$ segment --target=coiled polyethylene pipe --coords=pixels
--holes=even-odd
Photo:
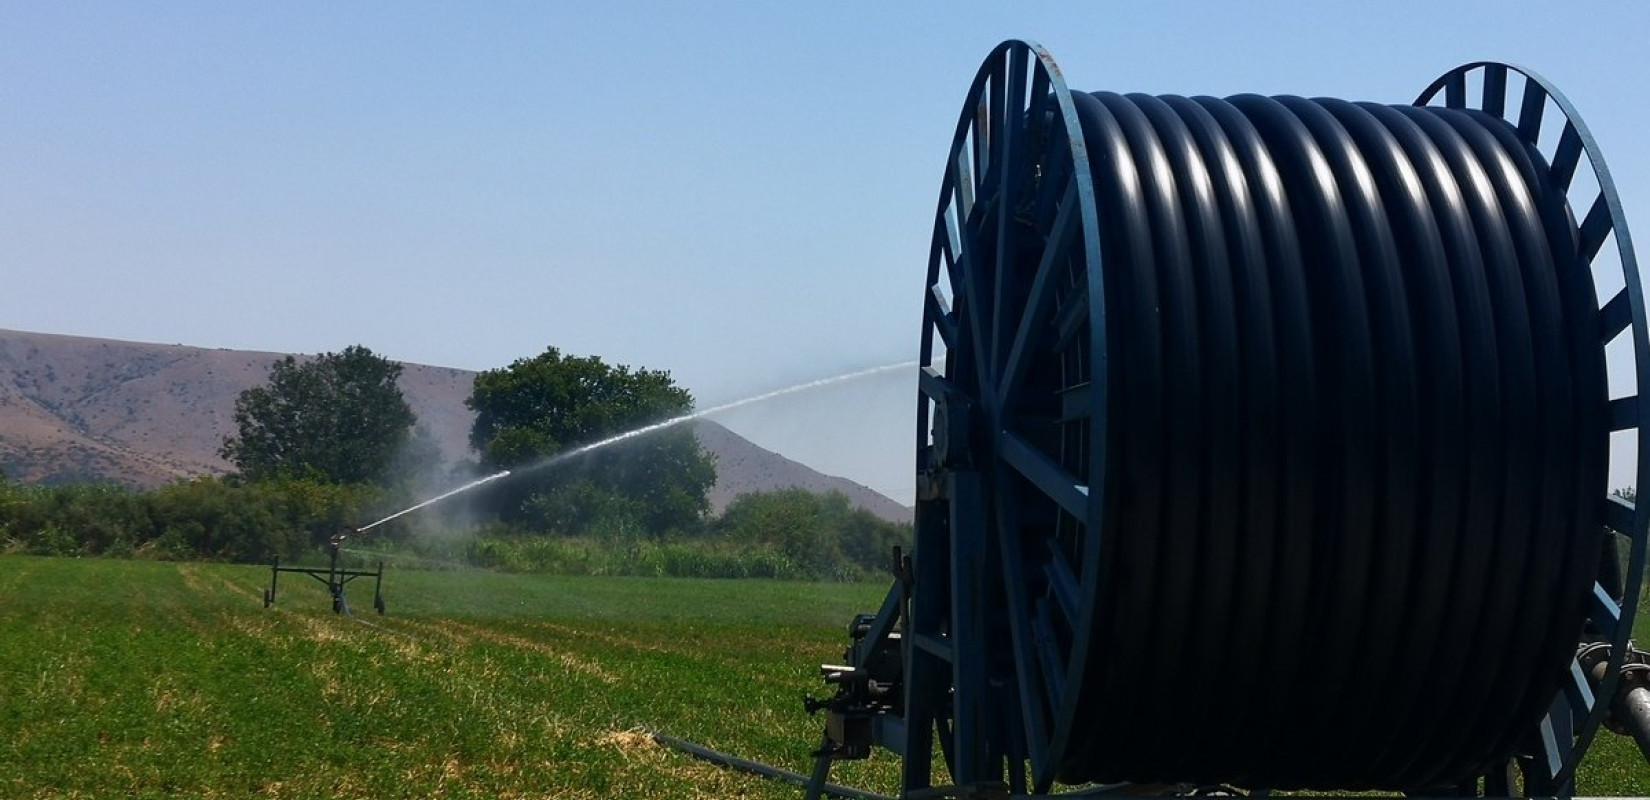
[[[1479,111],[1250,95],[1222,98],[1072,93],[1093,171],[1104,274],[1109,416],[1106,561],[1077,731],[1061,772],[1063,780],[1231,782],[1268,787],[1436,787],[1468,780],[1513,751],[1543,713],[1572,654],[1597,558],[1608,457],[1607,385],[1594,292],[1571,210],[1540,154],[1505,121]]]

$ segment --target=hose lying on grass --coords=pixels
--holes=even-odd
[[[689,741],[655,731],[648,730],[648,734],[656,743],[688,754],[713,764],[806,788],[810,779],[804,775],[717,751]],[[850,800],[896,800],[891,797],[826,782],[823,786],[823,794]]]

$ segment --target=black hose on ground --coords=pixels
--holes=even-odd
[[[790,784],[802,788],[809,788],[810,779],[806,776],[780,768],[721,752],[690,741],[651,730],[648,735],[657,743],[688,754],[705,761],[727,768]],[[892,797],[830,783],[825,783],[822,788],[823,794],[850,800],[896,800]]]

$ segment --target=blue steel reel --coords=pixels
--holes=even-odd
[[[1568,192],[1571,209],[1586,209],[1580,223],[1578,249],[1605,297],[1597,297],[1604,344],[1630,344],[1631,370],[1618,363],[1610,364],[1610,430],[1630,437],[1612,436],[1612,462],[1633,461],[1632,487],[1643,486],[1650,452],[1650,430],[1641,424],[1639,395],[1650,382],[1650,345],[1640,272],[1617,190],[1598,143],[1570,100],[1543,76],[1519,66],[1493,62],[1473,62],[1444,73],[1421,93],[1414,104],[1473,110],[1506,120],[1526,143],[1544,156],[1558,184]],[[1595,695],[1579,655],[1571,663],[1561,691],[1539,729],[1540,748],[1525,774],[1527,790],[1546,792],[1565,788],[1610,709],[1598,697],[1612,697],[1629,650],[1634,618],[1640,601],[1650,520],[1632,501],[1613,495],[1602,499],[1609,543],[1606,557],[1613,560],[1623,539],[1628,549],[1617,573],[1605,564],[1588,600],[1588,622],[1611,645],[1606,671]],[[1505,792],[1512,784],[1511,776],[1491,776],[1493,786]],[[1600,256],[1613,238],[1616,264]]]
[[[937,211],[925,292],[918,416],[918,473],[977,473],[979,481],[918,491],[918,558],[944,540],[950,564],[949,619],[919,620],[906,652],[934,664],[909,670],[914,685],[930,675],[950,680],[954,697],[930,705],[952,704],[953,721],[936,729],[955,783],[999,780],[1006,759],[1010,787],[1044,792],[1089,742],[1075,741],[1079,712],[1097,700],[1084,694],[1096,645],[1091,632],[1102,576],[1113,575],[1116,544],[1105,540],[1108,437],[1107,329],[1100,217],[1089,161],[1116,155],[1089,152],[1072,96],[1046,50],[1012,40],[994,49],[975,78],[954,136]],[[1634,389],[1610,405],[1613,431],[1636,431],[1640,477],[1647,452],[1637,417],[1636,389],[1650,379],[1642,296],[1632,250],[1613,186],[1591,137],[1562,95],[1538,78],[1530,77],[1514,125],[1533,146],[1540,136],[1539,110],[1549,98],[1567,117],[1563,133],[1547,149],[1555,171],[1572,173],[1584,152],[1600,193],[1579,228],[1587,263],[1613,232],[1620,252],[1623,288],[1598,306],[1607,341],[1633,330]],[[1574,659],[1562,691],[1540,726],[1541,755],[1526,773],[1526,787],[1564,787],[1607,709],[1595,701]],[[1609,526],[1630,542],[1624,582],[1595,581],[1590,618],[1614,647],[1605,684],[1606,694],[1619,674],[1642,576],[1646,521],[1628,502],[1604,498]],[[1469,75],[1481,74],[1477,110],[1505,117],[1506,66],[1474,63],[1440,78],[1417,102],[1423,105],[1444,91],[1447,105],[1465,109]],[[913,685],[906,756],[906,786],[926,786],[932,727],[945,710],[923,710],[923,688]],[[1010,640],[1010,663],[981,656],[987,629]],[[1202,621],[1195,604],[1181,603],[1175,612],[1188,630]],[[1192,569],[1183,565],[1166,579],[1189,589]],[[1486,790],[1506,791],[1506,777],[1491,774]]]

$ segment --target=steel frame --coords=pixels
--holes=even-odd
[[[278,556],[271,564],[271,582],[263,597],[264,608],[272,607],[276,598],[278,575],[284,572],[302,574],[313,578],[325,585],[332,601],[332,609],[335,613],[349,614],[346,592],[347,583],[363,577],[374,577],[374,593],[373,606],[379,615],[385,614],[385,604],[381,593],[383,570],[383,561],[379,562],[376,570],[371,571],[343,569],[339,568],[339,546],[335,543],[330,546],[330,559],[328,567],[281,567]]]

